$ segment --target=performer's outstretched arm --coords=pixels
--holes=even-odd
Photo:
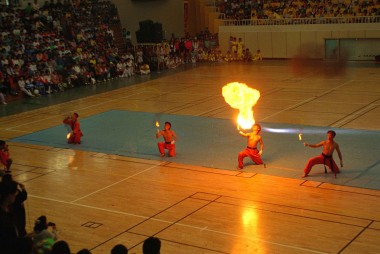
[[[305,142],[304,141],[304,146],[309,146],[307,147],[315,148],[323,146],[325,141],[323,141],[317,144],[309,144]]]
[[[251,134],[248,133],[245,133],[241,131],[239,131],[239,134],[245,137],[247,137]]]

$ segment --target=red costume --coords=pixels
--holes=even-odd
[[[259,154],[259,150],[256,148],[250,147],[248,147],[239,153],[238,158],[238,166],[241,170],[243,167],[243,160],[244,158],[249,156],[252,160],[252,161],[258,165],[263,164],[263,160],[261,158]]]
[[[340,171],[331,154],[330,156],[329,156],[322,153],[321,155],[314,157],[310,159],[309,160],[304,170],[305,175],[308,175],[311,170],[311,168],[315,165],[319,164],[323,164],[329,167],[331,171],[335,173],[335,174],[340,172]],[[326,167],[325,169],[325,174],[326,172]]]
[[[5,171],[8,172],[10,171],[10,167],[12,163],[12,159],[10,158],[10,154],[8,148],[8,147],[5,143],[5,141],[1,141],[0,144],[0,161],[3,166]]]
[[[165,154],[165,150],[163,149],[168,149],[168,155],[171,157],[175,156],[175,144],[173,144],[170,142],[158,142],[158,147],[160,154]]]
[[[80,124],[76,119],[68,117],[69,118],[64,119],[64,121],[63,122],[68,125],[69,125],[72,131],[69,135],[68,139],[68,143],[71,144],[80,144],[81,142],[81,138],[83,135],[83,134],[80,128]]]

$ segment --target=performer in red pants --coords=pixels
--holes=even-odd
[[[242,136],[247,137],[247,146],[244,150],[239,153],[238,158],[238,169],[243,169],[243,161],[245,157],[249,157],[253,160],[252,161],[259,165],[264,164],[264,168],[266,166],[261,158],[262,152],[263,154],[264,144],[262,138],[260,135],[258,135],[261,130],[261,126],[258,124],[254,124],[252,128],[254,130],[253,131],[249,133],[245,133],[241,131],[239,132]],[[257,149],[257,144],[260,143],[260,150]]]
[[[164,130],[158,131],[157,129],[156,138],[160,138],[158,137],[163,136],[165,142],[158,142],[158,147],[160,154],[161,158],[165,156],[165,149],[169,150],[168,151],[168,155],[171,157],[175,156],[175,142],[177,139],[177,137],[174,131],[172,130],[171,129],[171,123],[169,122],[165,122],[165,125]]]
[[[324,164],[325,166],[325,173],[327,173],[326,166],[328,166],[332,172],[334,172],[336,177],[336,173],[340,173],[340,171],[338,167],[333,158],[333,152],[336,150],[338,154],[340,160],[340,164],[342,168],[343,167],[343,163],[342,156],[339,146],[334,140],[334,138],[336,135],[335,131],[331,130],[330,129],[327,133],[327,135],[328,139],[317,144],[310,144],[304,143],[304,146],[315,148],[323,146],[323,150],[321,155],[314,157],[310,159],[309,160],[304,170],[304,174],[303,177],[307,177],[313,166],[319,164]]]
[[[83,134],[80,128],[80,124],[78,120],[79,115],[76,113],[75,113],[70,117],[68,117],[63,120],[63,123],[69,125],[72,131],[71,132],[69,135],[68,139],[68,143],[71,144],[80,144],[81,142],[81,138],[83,135]]]

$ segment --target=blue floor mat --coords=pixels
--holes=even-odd
[[[162,160],[180,163],[229,170],[236,170],[238,153],[246,146],[246,139],[238,134],[235,122],[230,120],[202,117],[113,110],[86,118],[80,118],[81,128],[84,134],[81,145],[68,145],[66,140],[67,128],[62,124],[51,128],[15,138],[10,141],[24,143],[105,153],[147,159],[160,160],[157,144],[155,123],[157,119],[163,127],[165,121],[170,121],[178,137],[176,145],[177,156],[172,158],[166,157]],[[262,135],[265,146],[263,157],[268,166],[267,168],[252,164],[249,158],[245,159],[245,171],[298,179],[303,173],[303,169],[308,159],[321,153],[321,148],[312,149],[304,146],[298,138],[299,132],[303,133],[303,140],[309,143],[317,143],[327,138],[326,132],[329,128],[298,125],[261,123],[263,128]],[[337,133],[335,140],[339,143],[343,156],[344,166],[337,178],[334,178],[332,174],[324,174],[323,165],[314,166],[307,180],[326,182],[342,185],[380,190],[380,167],[379,152],[380,132],[348,129],[334,129]],[[336,163],[340,162],[335,153]]]

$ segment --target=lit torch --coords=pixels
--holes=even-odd
[[[237,120],[237,129],[239,130],[240,127],[244,129],[250,129],[255,124],[255,120],[254,120],[252,107],[254,106],[260,97],[260,93],[258,90],[248,87],[246,84],[235,82],[225,85],[222,89],[222,94],[225,100],[232,108],[239,109],[239,112]]]
[[[71,135],[71,133],[68,133],[67,135],[67,139],[69,139]]]
[[[298,135],[299,141],[302,141],[302,133],[299,133]]]
[[[157,133],[159,133],[159,128],[160,126],[158,121],[157,120],[155,124],[157,128]]]

